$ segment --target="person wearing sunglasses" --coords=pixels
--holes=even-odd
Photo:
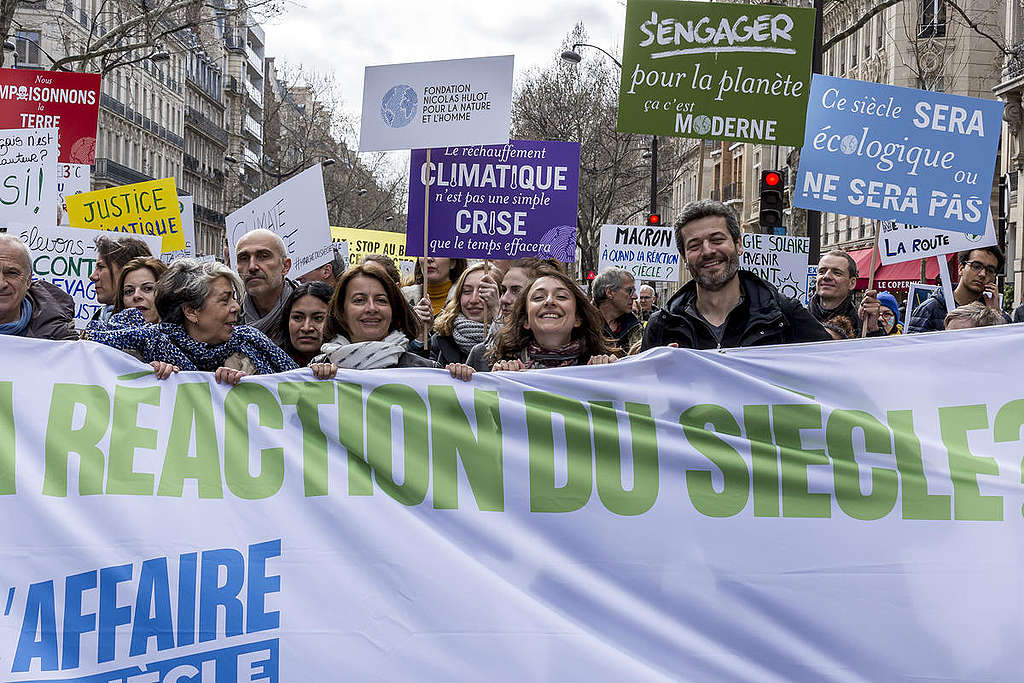
[[[979,302],[999,312],[1007,323],[1011,320],[1000,310],[999,295],[996,284],[997,274],[1003,270],[1004,258],[1000,248],[993,246],[963,251],[958,254],[958,281],[953,291],[954,302],[952,306],[948,305],[942,288],[938,288],[929,299],[915,309],[909,319],[906,330],[908,334],[943,330],[946,316],[951,309],[975,302]]]

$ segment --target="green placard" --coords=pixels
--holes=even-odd
[[[617,129],[624,132],[798,146],[802,145],[809,92],[815,10],[775,6],[657,0],[628,0],[627,8]]]

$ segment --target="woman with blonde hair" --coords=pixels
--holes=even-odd
[[[489,326],[497,316],[499,303],[498,284],[501,278],[497,268],[483,261],[467,268],[456,281],[453,295],[434,322],[435,333],[431,338],[430,344],[431,358],[443,366],[453,363],[465,363],[473,347],[483,342],[487,336]]]

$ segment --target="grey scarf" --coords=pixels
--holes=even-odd
[[[353,343],[340,334],[321,348],[322,354],[313,359],[312,363],[335,363],[339,368],[363,370],[395,367],[403,353],[407,350],[409,339],[402,332],[395,330],[382,340]]]
[[[485,335],[485,327],[484,323],[471,320],[462,314],[458,314],[453,322],[452,337],[455,342],[463,353],[468,353],[475,345],[484,341]]]
[[[295,288],[295,284],[285,278],[280,298],[268,313],[262,317],[259,316],[255,303],[247,292],[243,298],[242,307],[243,322],[261,331],[277,344],[281,345],[280,333],[280,323],[286,302]]]

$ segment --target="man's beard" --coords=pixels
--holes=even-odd
[[[739,269],[739,256],[738,252],[734,252],[726,261],[725,266],[716,274],[701,274],[698,269],[687,262],[687,267],[692,277],[696,280],[698,285],[703,289],[710,291],[717,291],[723,288],[735,276]]]

